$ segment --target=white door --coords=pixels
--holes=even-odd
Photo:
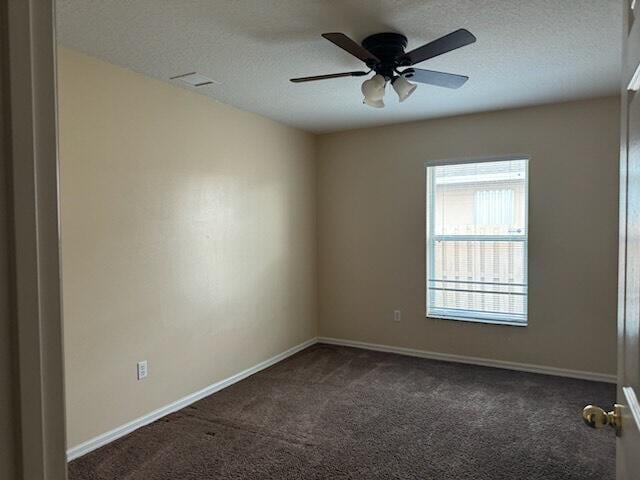
[[[640,85],[640,0],[623,0],[625,13],[624,30],[624,45],[621,123],[620,192],[619,294],[618,301],[618,379],[617,404],[609,414],[598,407],[589,406],[582,412],[586,422],[595,427],[609,425],[614,426],[617,437],[617,480],[640,480],[640,267],[640,92],[635,91]]]
[[[640,92],[636,91],[640,83],[640,29],[640,9],[636,0],[624,0],[625,13],[621,137],[621,193],[619,302],[618,353],[618,401],[622,418],[617,444],[617,478],[626,480],[640,479],[640,406],[638,402],[640,397]]]

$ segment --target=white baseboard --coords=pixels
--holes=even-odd
[[[126,424],[91,439],[67,450],[67,460],[71,461],[88,453],[163,417],[242,380],[281,361],[294,354],[316,343],[318,338],[313,338],[247,369],[180,399],[172,403],[151,412]]]
[[[426,351],[357,341],[326,337],[318,337],[317,342],[321,343],[359,348],[363,349],[394,353],[423,358],[452,362],[469,364],[527,372],[564,377],[603,382],[610,383],[616,383],[618,378],[614,375],[600,373],[566,369],[498,360]]]
[[[616,375],[573,370],[504,361],[427,351],[349,340],[326,337],[316,337],[304,342],[256,365],[180,399],[110,431],[100,435],[67,450],[67,459],[71,461],[107,444],[165,416],[181,409],[205,397],[221,390],[277,363],[306,348],[317,343],[321,343],[379,351],[437,360],[499,368],[534,373],[612,383],[616,383]]]

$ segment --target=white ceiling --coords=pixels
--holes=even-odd
[[[620,77],[622,2],[616,0],[137,0],[57,0],[58,33],[61,44],[161,80],[194,70],[221,83],[200,88],[198,92],[235,106],[315,133],[612,94],[618,91]],[[324,32],[341,31],[360,42],[368,34],[393,30],[409,36],[409,50],[461,27],[469,29],[479,40],[474,44],[423,63],[419,67],[469,75],[471,80],[458,91],[423,85],[402,105],[392,91],[387,92],[387,108],[380,110],[361,105],[360,85],[363,79],[348,78],[293,85],[288,78],[361,69],[364,64],[319,36]]]

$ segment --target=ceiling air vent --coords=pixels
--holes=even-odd
[[[192,87],[200,87],[216,83],[218,83],[209,78],[195,72],[191,72],[189,73],[183,74],[172,77],[169,79],[183,83]]]

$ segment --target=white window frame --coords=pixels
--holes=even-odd
[[[529,265],[528,244],[529,222],[529,167],[531,159],[530,155],[509,155],[501,156],[459,159],[433,160],[425,162],[425,210],[424,214],[426,235],[425,242],[425,257],[426,261],[425,278],[425,317],[428,318],[512,326],[525,327],[529,325],[528,298],[528,270]],[[484,240],[493,241],[510,240],[523,241],[525,260],[524,271],[525,283],[521,284],[525,293],[525,315],[524,320],[510,315],[499,313],[488,313],[484,314],[476,312],[475,316],[433,313],[429,313],[429,285],[430,273],[434,263],[433,255],[435,250],[431,246],[434,241],[432,233],[434,229],[433,222],[434,217],[430,199],[433,179],[429,174],[429,167],[475,163],[526,160],[525,205],[525,235],[483,236],[470,235],[466,236],[456,235],[454,239],[471,240]],[[439,235],[437,240],[445,240],[451,236]]]

